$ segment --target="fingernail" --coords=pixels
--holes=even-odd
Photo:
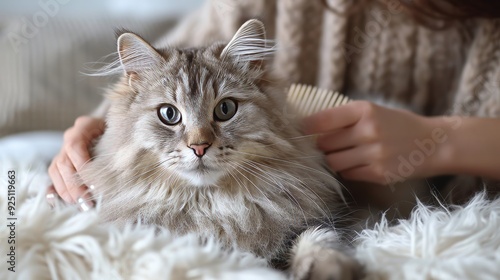
[[[92,208],[92,204],[87,201],[81,197],[77,199],[77,202],[81,210],[81,211],[85,212],[91,209],[89,208]]]
[[[56,195],[55,193],[50,193],[46,194],[46,200],[49,205],[53,207],[55,205]]]

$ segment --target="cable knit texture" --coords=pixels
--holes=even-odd
[[[290,82],[302,82],[345,92],[359,92],[365,94],[376,94],[405,104],[427,115],[453,114],[496,117],[500,116],[500,20],[469,20],[454,24],[443,30],[431,30],[416,23],[404,13],[398,0],[387,0],[385,4],[374,0],[352,15],[346,16],[342,13],[353,2],[348,0],[330,0],[326,1],[333,11],[326,9],[319,0],[212,0],[197,14],[202,16],[193,16],[163,40],[173,44],[201,44],[213,40],[227,40],[238,25],[250,18],[261,18],[270,31],[268,37],[275,39],[279,49],[274,60],[274,68]]]

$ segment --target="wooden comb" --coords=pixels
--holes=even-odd
[[[303,116],[307,116],[326,109],[343,105],[351,101],[348,97],[338,92],[335,92],[331,90],[323,89],[309,85],[297,84],[292,84],[288,90],[287,101],[294,105],[298,111],[299,114]]]

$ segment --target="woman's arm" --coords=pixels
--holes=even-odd
[[[458,174],[465,174],[485,177],[491,179],[500,180],[500,119],[488,118],[466,117],[462,118],[458,117],[453,117],[455,122],[452,126],[449,132],[449,141],[446,141],[443,150],[439,169],[441,173]],[[436,122],[449,122],[449,118],[438,118]]]
[[[423,178],[440,175],[453,174],[466,174],[487,177],[493,179],[500,179],[500,138],[500,119],[452,117],[425,117],[406,111],[387,108],[364,101],[355,101],[346,105],[321,112],[305,119],[306,133],[319,135],[317,139],[317,146],[325,152],[327,161],[332,170],[337,171],[345,179],[355,180],[387,185],[415,178]]]

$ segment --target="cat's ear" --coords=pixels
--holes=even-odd
[[[132,87],[134,80],[140,79],[140,74],[146,70],[161,67],[165,62],[164,58],[147,42],[139,36],[133,33],[127,32],[120,35],[117,40],[117,45],[119,57],[121,63],[125,72],[129,78],[129,83]]]
[[[244,23],[235,34],[231,40],[222,51],[220,55],[222,59],[229,59],[241,67],[245,68],[249,66],[261,66],[266,57],[274,52],[274,48],[268,46],[268,40],[266,40],[265,28],[262,22],[253,18]]]

